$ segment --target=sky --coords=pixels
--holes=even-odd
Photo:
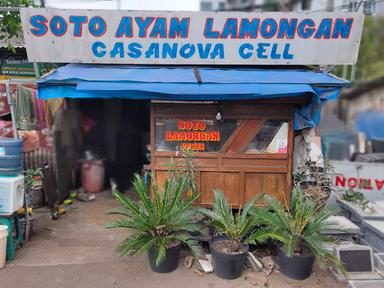
[[[121,9],[128,10],[164,10],[187,11],[195,11],[199,10],[199,0],[121,0]],[[118,9],[118,0],[103,1],[95,0],[46,0],[46,7],[56,8],[71,9]]]

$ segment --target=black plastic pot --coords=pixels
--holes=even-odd
[[[179,256],[180,254],[181,244],[178,244],[178,245],[171,247],[166,250],[166,254],[165,258],[163,262],[161,262],[159,266],[156,266],[155,259],[156,261],[156,248],[152,247],[148,252],[148,258],[151,270],[158,273],[168,273],[174,271],[178,266]]]
[[[279,249],[278,253],[278,257],[280,268],[280,272],[284,275],[292,279],[298,280],[302,280],[307,279],[311,275],[315,258],[313,254],[309,253],[307,255],[288,257],[284,252]]]
[[[226,279],[235,279],[241,276],[243,269],[245,263],[246,255],[249,249],[248,245],[244,244],[245,248],[245,252],[238,254],[228,254],[215,250],[213,244],[218,241],[226,240],[229,238],[225,236],[219,236],[213,238],[209,241],[210,249],[211,250],[214,273],[219,277]]]

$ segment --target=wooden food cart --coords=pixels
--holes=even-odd
[[[199,204],[209,206],[213,200],[213,189],[221,189],[233,207],[240,207],[257,194],[264,193],[275,197],[285,205],[289,204],[292,176],[293,125],[294,111],[298,101],[282,100],[235,102],[216,102],[195,104],[179,103],[152,103],[151,112],[151,133],[152,171],[161,186],[168,174],[171,157],[175,159],[176,164],[183,164],[182,155],[178,151],[183,147],[194,150],[193,159],[196,170],[197,185],[201,194]]]

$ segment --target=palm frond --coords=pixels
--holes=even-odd
[[[191,239],[189,235],[185,234],[178,234],[177,236],[176,234],[176,239],[185,244],[190,248],[193,255],[198,258],[203,256],[203,251],[201,247],[198,242],[198,241]]]
[[[260,219],[261,223],[265,225],[267,231],[257,231],[248,238],[249,241],[265,241],[267,237],[277,240],[283,244],[282,250],[289,256],[295,255],[304,249],[305,247],[310,249],[321,264],[325,259],[329,259],[337,265],[341,271],[343,271],[340,262],[324,248],[326,243],[334,242],[335,238],[320,233],[324,230],[335,229],[343,231],[342,227],[335,226],[334,223],[327,221],[334,213],[334,211],[321,207],[316,206],[316,202],[303,196],[303,191],[297,188],[292,191],[291,200],[291,207],[287,212],[278,201],[269,196],[264,197],[269,205],[269,209],[257,209],[251,212]]]
[[[124,255],[130,251],[135,251],[139,248],[140,248],[142,243],[142,239],[140,237],[138,238],[132,237],[132,236],[120,243],[116,250],[120,256]]]
[[[248,235],[253,232],[257,228],[258,219],[253,215],[248,215],[244,220],[244,222],[240,221],[239,224],[238,228],[239,232],[238,231],[240,238],[244,239],[247,235]],[[239,216],[238,218],[240,218]]]
[[[245,242],[250,244],[263,243],[270,239],[276,240],[282,242],[286,239],[280,234],[266,230],[260,229],[248,236]]]
[[[107,229],[108,228],[131,228],[131,221],[123,219],[119,219],[112,222],[110,222],[105,225]]]
[[[117,215],[121,216],[132,217],[131,215],[132,215],[129,211],[125,209],[125,210],[118,208],[114,208],[116,209],[110,209],[106,211],[105,210],[105,214],[112,215]]]
[[[174,192],[169,209],[170,213],[172,213],[177,209],[179,204],[180,204],[181,198],[184,191],[185,183],[185,178],[183,177],[181,177],[181,181],[178,182]]]
[[[344,276],[347,276],[347,272],[345,268],[338,258],[334,255],[332,253],[326,252],[323,257],[331,261],[338,269],[338,270],[344,274]]]
[[[221,191],[216,189],[215,191],[214,189],[214,196],[213,211],[219,215],[220,215],[224,225],[227,227],[231,227],[233,223],[233,216],[232,211],[227,201],[224,197],[222,192]]]
[[[141,214],[140,206],[126,196],[117,191],[113,191],[112,193],[113,195],[120,204],[131,213],[136,216],[140,216]]]
[[[164,187],[164,192],[163,199],[160,204],[161,210],[161,215],[163,215],[166,213],[168,206],[169,199],[171,195],[170,191],[172,187],[173,183],[172,181],[166,181]]]
[[[212,207],[212,210],[204,208],[196,208],[196,211],[202,214],[210,219],[211,226],[215,227],[218,233],[226,235],[234,242],[240,242],[243,240],[257,228],[258,219],[255,215],[251,213],[253,208],[254,204],[263,197],[263,195],[259,195],[255,197],[245,205],[244,209],[239,209],[238,213],[235,216],[228,202],[224,197],[222,192],[218,190],[214,190],[214,194],[215,196]]]
[[[140,175],[136,174],[134,176],[133,184],[134,190],[139,197],[140,199],[140,203],[144,206],[148,213],[152,213],[153,209],[152,201],[151,200],[147,186],[144,182]],[[157,186],[155,182],[151,181],[153,190],[154,189],[158,187]]]
[[[140,245],[136,251],[135,254],[138,255],[142,254],[146,252],[151,248],[153,247],[156,241],[156,238],[146,236],[145,241],[142,241],[140,244]]]
[[[106,212],[115,215],[123,216],[124,217],[107,224],[107,228],[128,228],[133,230],[133,234],[125,240],[118,246],[117,251],[121,256],[133,250],[137,254],[141,254],[153,248],[155,252],[156,265],[158,265],[163,261],[166,254],[166,250],[178,240],[190,247],[192,251],[198,252],[198,243],[191,240],[188,236],[187,231],[201,231],[201,225],[190,222],[190,218],[193,202],[197,199],[198,195],[186,200],[183,194],[184,190],[185,181],[182,176],[179,181],[166,181],[161,192],[153,176],[152,179],[152,198],[149,192],[148,188],[141,177],[136,174],[133,181],[133,188],[140,200],[137,203],[128,196],[113,190],[113,194],[121,207],[120,209],[114,209]]]
[[[288,234],[286,239],[284,239],[284,245],[283,249],[286,254],[288,257],[292,257],[299,246],[301,238],[301,236],[296,234]]]
[[[240,225],[244,225],[246,220],[250,213],[250,212],[254,207],[255,203],[259,201],[264,198],[265,195],[264,194],[260,194],[253,197],[245,206],[243,210],[242,208],[240,219]]]
[[[271,209],[275,214],[276,220],[280,221],[281,225],[282,226],[287,227],[291,224],[289,220],[290,217],[291,216],[286,213],[284,208],[277,200],[270,196],[265,196],[265,198]]]
[[[157,246],[155,252],[156,250],[155,257],[155,262],[156,266],[159,266],[164,260],[166,256],[166,245],[163,244],[165,243],[160,244],[162,245]],[[163,241],[164,243],[164,239],[162,239],[162,243]]]

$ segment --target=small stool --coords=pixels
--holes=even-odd
[[[11,213],[0,213],[0,224],[8,227],[7,250],[6,256],[7,260],[14,260],[15,256],[15,251],[17,247],[23,243],[23,237],[20,223],[19,222],[18,211]]]

